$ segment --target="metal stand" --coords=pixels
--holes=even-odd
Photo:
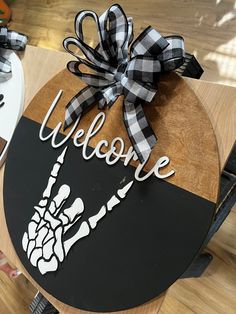
[[[30,312],[34,314],[58,314],[59,312],[39,291],[35,296],[32,302],[29,306]]]

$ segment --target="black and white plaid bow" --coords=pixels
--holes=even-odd
[[[70,71],[89,85],[83,89],[71,99],[66,108],[64,129],[68,127],[85,111],[96,102],[101,110],[106,106],[111,107],[115,102],[119,95],[124,95],[123,109],[124,117],[124,121],[129,137],[141,163],[148,158],[153,147],[156,143],[157,139],[145,116],[142,105],[146,102],[150,103],[153,99],[157,91],[157,84],[160,74],[164,72],[175,70],[183,64],[185,59],[184,42],[183,38],[179,36],[173,36],[163,37],[154,29],[150,26],[145,29],[132,44],[133,36],[133,27],[132,18],[126,16],[124,12],[118,4],[112,6],[99,17],[92,11],[82,11],[78,13],[75,19],[75,31],[78,38],[70,37],[65,39],[63,43],[66,50],[78,59],[75,61],[70,61],[67,66]],[[84,41],[82,25],[84,19],[89,16],[93,18],[97,26],[99,39],[99,45],[94,49],[87,45]],[[68,47],[74,45],[79,48],[87,59],[81,58]],[[86,65],[92,73],[82,72],[79,67],[82,64]],[[130,55],[128,51],[130,45]]]
[[[27,38],[28,37],[23,34],[10,30],[9,30],[5,27],[1,27],[0,30],[0,48],[15,50],[19,51],[24,50],[27,43]],[[0,56],[0,80],[6,80],[10,78],[11,76],[11,62],[1,55]]]

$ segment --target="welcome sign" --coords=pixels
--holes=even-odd
[[[137,159],[131,145],[123,122],[122,111],[122,98],[110,109],[102,111],[94,107],[79,120],[75,127],[63,132],[62,126],[66,104],[82,83],[66,70],[59,74],[42,88],[28,107],[20,121],[11,144],[5,171],[4,188],[4,202],[6,219],[11,239],[22,264],[39,285],[59,300],[72,306],[91,311],[113,311],[130,308],[143,303],[158,295],[172,284],[188,267],[204,241],[214,213],[217,198],[215,186],[219,179],[218,154],[214,134],[208,118],[197,98],[180,77],[174,74],[163,77],[159,90],[159,94],[150,106],[145,107],[145,112],[159,140],[147,162],[141,163]]]
[[[63,46],[78,59],[68,64],[68,69],[61,72],[45,85],[34,98],[21,118],[11,143],[4,177],[4,207],[9,233],[16,251],[24,267],[40,286],[60,301],[83,310],[106,312],[126,309],[142,304],[163,292],[187,269],[203,244],[215,211],[219,178],[219,160],[215,136],[209,120],[200,102],[182,78],[174,74],[165,74],[183,65],[185,55],[182,36],[163,37],[151,27],[146,28],[133,43],[132,19],[127,17],[119,5],[114,5],[99,17],[93,11],[82,11],[76,16],[75,23],[76,38],[66,38]],[[95,50],[83,41],[82,21],[88,16],[93,17],[98,29],[99,43]],[[71,43],[81,49],[87,59],[82,59],[70,50]]]

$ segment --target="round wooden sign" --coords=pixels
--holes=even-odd
[[[152,153],[149,161],[143,170],[138,161],[134,161],[127,152],[131,145],[124,125],[122,113],[122,96],[110,110],[101,111],[95,106],[81,118],[78,126],[74,132],[70,129],[64,132],[59,123],[64,121],[65,107],[69,100],[85,85],[65,69],[44,86],[31,102],[20,121],[11,144],[6,166],[4,184],[4,202],[6,219],[10,235],[16,251],[24,267],[40,286],[60,301],[81,309],[93,311],[115,311],[133,307],[152,299],[168,288],[189,266],[200,249],[206,236],[214,214],[219,182],[219,160],[216,141],[211,124],[200,102],[182,78],[174,74],[163,76],[155,100],[150,104],[145,105],[145,113],[158,138],[158,142]],[[171,161],[164,167],[156,167],[163,156]],[[56,106],[49,117],[49,109],[53,101]],[[114,142],[118,145],[115,155],[111,153]],[[54,101],[61,89],[63,93],[58,101]],[[124,143],[123,159],[119,153]],[[172,175],[162,180],[168,173]],[[118,137],[123,139],[114,141]],[[43,121],[48,123],[45,127]]]

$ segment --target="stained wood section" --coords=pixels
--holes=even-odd
[[[236,139],[236,89],[229,86],[218,85],[207,82],[203,82],[199,80],[188,79],[186,82],[190,86],[204,106],[212,123],[217,140],[219,152],[221,168],[222,170],[228,158],[229,154],[232,149]]]
[[[107,313],[107,314],[116,314],[114,313],[121,314],[156,314],[160,311],[159,310],[161,307],[165,297],[165,294],[163,294],[163,295],[141,306],[128,310],[120,311],[109,313]],[[78,310],[77,310],[69,306],[62,305],[60,308],[60,313],[63,314],[97,314],[94,312]],[[106,313],[101,313],[102,314],[106,314]]]
[[[1,155],[4,149],[6,144],[7,144],[6,140],[4,140],[1,136],[0,139],[0,155]]]
[[[175,174],[166,180],[186,190],[198,195],[211,201],[216,202],[217,198],[219,177],[219,161],[218,150],[214,133],[210,122],[204,109],[196,96],[187,85],[184,80],[175,74],[163,76],[158,91],[158,95],[152,103],[145,106],[145,113],[153,128],[158,137],[158,143],[153,150],[150,161],[145,169],[149,171],[161,156],[168,156],[170,159],[170,163],[163,172],[164,174],[174,168]],[[41,124],[53,100],[61,88],[64,92],[56,109],[49,120],[48,127],[54,128],[60,121],[64,123],[65,107],[69,100],[81,89],[85,86],[80,80],[66,70],[64,70],[48,83],[45,86],[34,98],[24,114],[24,116],[29,118]],[[112,139],[118,136],[122,137],[125,142],[125,146],[127,150],[131,145],[124,126],[122,106],[124,98],[120,97],[110,110],[106,110],[106,120],[103,127],[96,136],[92,138],[89,144],[91,147],[95,147],[99,140],[106,139],[111,143]],[[78,127],[87,131],[94,118],[100,112],[95,105],[92,109],[83,116]],[[77,153],[82,153],[79,149]]]
[[[236,136],[236,89],[231,87],[207,82],[202,80],[196,80],[188,78],[184,78],[184,80],[193,90],[201,102],[205,109],[212,124],[216,137],[219,150],[220,160],[220,168],[223,169],[226,161],[235,142]],[[44,49],[31,46],[27,46],[25,53],[21,55],[24,70],[26,87],[25,94],[25,106],[28,106],[35,95],[53,76],[65,68],[68,61],[73,58],[67,53],[66,53]]]

